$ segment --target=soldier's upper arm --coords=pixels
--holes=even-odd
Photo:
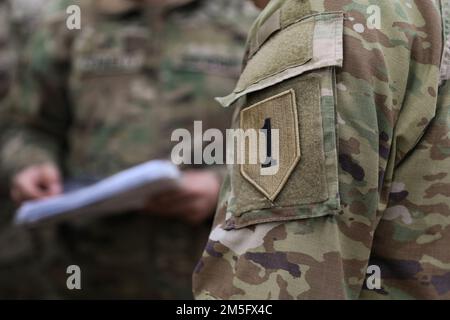
[[[437,14],[434,4],[424,4],[424,8],[409,9],[398,3],[384,1],[380,4],[384,19],[378,28],[368,25],[369,16],[368,5],[360,1],[320,1],[288,0],[271,2],[255,24],[248,43],[248,60],[233,94],[219,100],[223,106],[237,108],[233,128],[261,130],[271,123],[271,129],[279,129],[279,157],[275,160],[277,168],[269,175],[262,174],[264,164],[236,164],[232,166],[205,254],[195,273],[194,291],[201,297],[230,298],[254,297],[261,298],[330,298],[357,297],[362,287],[370,254],[374,230],[387,203],[391,180],[396,167],[413,148],[433,117],[437,89],[435,81],[439,71],[439,42],[425,46],[412,45],[417,41],[421,43],[439,34],[439,28],[423,28],[424,32],[411,35],[412,21],[424,21],[420,14]],[[221,286],[215,276],[218,271],[221,275]],[[418,80],[416,72],[420,72],[425,76]]]

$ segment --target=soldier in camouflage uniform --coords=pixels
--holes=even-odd
[[[415,299],[450,299],[450,43],[450,0],[382,0],[272,0],[257,20],[249,36],[246,64],[233,94],[219,100],[222,104],[237,109],[235,127],[260,129],[265,119],[271,119],[272,129],[279,129],[279,171],[273,176],[261,176],[253,165],[233,166],[225,184],[209,241],[194,274],[194,293],[199,299]],[[367,288],[374,271],[366,273],[379,267],[381,285]],[[380,13],[378,23],[375,14],[377,9]]]
[[[150,159],[169,157],[174,144],[170,140],[172,131],[178,128],[192,128],[194,120],[203,120],[204,129],[225,127],[228,114],[212,107],[213,97],[230,91],[240,71],[246,33],[258,11],[247,3],[240,1],[173,0],[169,1],[88,0],[78,1],[51,1],[45,17],[45,26],[31,41],[27,54],[31,61],[24,72],[26,77],[13,92],[15,105],[22,120],[20,130],[14,131],[3,149],[1,158],[3,167],[10,175],[14,197],[18,201],[60,193],[63,181],[101,178]],[[176,197],[189,197],[181,202],[169,195],[151,206],[150,212],[130,213],[96,220],[82,219],[38,230],[43,253],[35,263],[37,270],[46,277],[50,297],[113,298],[188,298],[192,296],[191,273],[206,241],[209,228],[205,222],[216,206],[220,169],[214,171],[186,169],[182,184],[186,192]],[[82,290],[69,291],[66,286],[66,267],[73,264],[80,265]],[[81,6],[81,30],[68,30],[66,8],[73,3]]]

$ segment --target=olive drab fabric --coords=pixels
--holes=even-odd
[[[4,172],[0,169],[0,298],[29,297],[38,298],[39,290],[35,288],[44,288],[46,285],[41,276],[38,268],[32,266],[36,258],[34,234],[27,230],[10,227],[15,208],[9,197],[9,191],[7,178]],[[12,126],[9,94],[14,81],[18,81],[19,75],[17,71],[19,65],[25,62],[21,58],[20,54],[24,48],[27,41],[39,23],[41,18],[43,5],[47,0],[1,0],[0,5],[0,145],[8,140],[7,133]]]
[[[203,120],[203,129],[228,127],[231,113],[215,107],[214,97],[229,92],[239,76],[247,32],[258,12],[250,3],[243,1],[165,1],[158,5],[126,0],[104,1],[80,1],[59,0],[47,2],[43,27],[37,30],[24,53],[28,62],[22,71],[24,79],[14,84],[11,107],[15,126],[1,151],[2,168],[10,176],[27,166],[52,161],[62,169],[66,181],[102,178],[133,165],[157,158],[170,158],[171,149],[177,142],[171,142],[171,133],[178,128],[193,129],[194,120]],[[33,264],[45,283],[39,297],[188,299],[192,297],[191,273],[206,241],[209,228],[206,224],[194,227],[179,221],[152,217],[141,213],[125,213],[114,217],[92,220],[77,220],[36,230],[34,242],[38,248]],[[68,290],[66,286],[66,267],[77,264],[82,272],[82,290]],[[66,25],[68,5],[79,4],[81,11],[81,29],[69,30]],[[6,269],[0,271],[1,276],[11,271]],[[17,287],[22,282],[14,278]]]
[[[252,171],[250,180],[237,164],[230,167],[208,243],[194,273],[194,294],[201,299],[450,299],[450,95],[450,0],[393,0],[272,0],[256,21],[249,35],[245,67],[232,93],[218,100],[237,114],[233,127],[262,128],[264,118],[273,118],[272,129],[289,132],[299,131],[299,141],[293,133],[279,143],[280,155],[295,157],[297,142],[300,152],[298,164],[287,172],[288,180],[273,178],[273,186]],[[291,113],[292,104],[296,107],[297,118],[279,116],[279,112]],[[294,100],[280,99],[282,95],[292,95]],[[381,282],[373,281],[374,274]]]

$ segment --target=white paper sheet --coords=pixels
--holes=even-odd
[[[87,215],[89,216],[118,213],[142,209],[151,197],[162,192],[177,188],[179,184],[179,179],[181,175],[177,167],[168,161],[155,160],[131,168],[118,173],[110,177],[91,185],[69,193],[47,199],[30,201],[24,203],[19,209],[16,214],[15,223],[20,225],[25,224],[32,224],[40,222],[46,222],[63,219],[69,219],[74,216]]]

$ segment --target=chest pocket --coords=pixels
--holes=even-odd
[[[335,68],[343,65],[343,13],[324,13],[306,17],[278,31],[262,44],[246,65],[235,89],[229,96],[217,99],[223,106],[236,108],[233,128],[243,135],[234,146],[235,156],[230,175],[231,190],[227,203],[228,213],[225,228],[232,229],[267,222],[292,220],[336,214],[340,209],[338,182],[338,173],[335,95]],[[251,149],[250,132],[259,133],[257,147]],[[244,152],[240,159],[237,152]]]

